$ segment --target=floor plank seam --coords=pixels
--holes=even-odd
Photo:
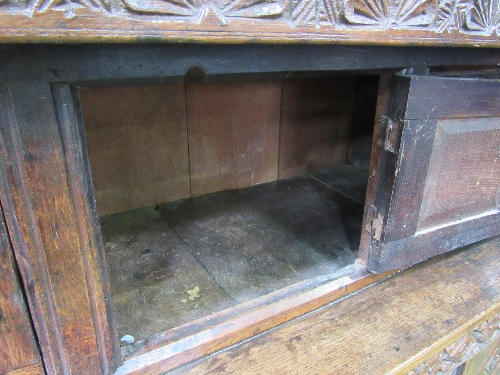
[[[335,188],[328,184],[313,176],[309,174],[306,174],[306,177],[307,176],[314,180],[343,195],[360,204],[364,205],[364,202],[362,202],[344,192],[340,190]]]
[[[234,304],[232,305],[236,305],[238,304],[236,300],[230,296],[227,292],[213,276],[209,271],[207,268],[196,255],[192,250],[192,245],[188,243],[183,239],[172,225],[160,214],[160,215],[164,221],[172,230],[176,235],[182,242],[183,243],[187,245],[187,250],[202,267],[208,274],[217,285],[224,293],[229,300]]]

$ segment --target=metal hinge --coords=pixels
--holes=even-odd
[[[384,222],[384,216],[378,212],[377,208],[373,206],[369,206],[367,212],[366,229],[376,241],[377,240],[381,242],[384,230],[383,226]]]
[[[384,149],[393,153],[398,153],[401,134],[402,128],[403,130],[404,121],[395,121],[389,118],[384,118],[386,124],[386,128],[384,145]]]

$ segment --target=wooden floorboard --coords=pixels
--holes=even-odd
[[[272,220],[277,222],[306,244],[305,246],[313,248],[340,266],[345,266],[352,263],[355,259],[355,251],[358,250],[363,208],[360,204],[315,180],[307,176],[301,176],[243,189],[238,192],[260,210],[270,216]],[[358,221],[357,225],[351,225],[353,220]]]
[[[120,336],[127,334],[132,335],[138,341],[155,333],[164,331],[224,309],[233,306],[232,302],[214,281],[210,275],[192,255],[187,247],[152,206],[116,214],[101,217],[101,227],[109,269],[112,297]]]
[[[258,209],[238,191],[232,190],[160,206],[159,211],[165,219],[192,249],[199,260],[232,299],[239,303],[258,297],[295,283],[317,276],[334,272],[341,267],[330,261],[275,220]]]
[[[421,363],[438,353],[500,310],[500,263],[498,253],[500,246],[500,237],[437,257],[403,272],[297,320],[179,370],[173,374],[338,374],[406,374]]]

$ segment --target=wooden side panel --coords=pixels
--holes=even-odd
[[[150,86],[95,88],[81,89],[81,100],[86,128],[90,159],[92,164],[93,178],[99,215],[103,215],[176,200],[188,197],[190,193],[185,94],[184,83],[178,83]]]
[[[117,342],[109,315],[109,306],[106,300],[107,281],[105,267],[98,249],[100,240],[95,229],[96,217],[87,162],[81,146],[81,120],[77,106],[77,97],[64,85],[51,88],[47,83],[29,83],[2,85],[0,93],[0,173],[6,177],[1,179],[1,197],[16,258],[21,272],[41,349],[46,370],[50,374],[109,374],[119,361]]]
[[[191,179],[191,194],[195,196],[223,190],[243,187],[276,180],[278,168],[279,125],[280,113],[280,96],[281,86],[279,81],[257,81],[216,82],[202,83],[186,81],[187,105],[189,134]]]
[[[284,178],[324,169],[346,163],[350,137],[350,132],[353,110],[356,81],[356,77],[316,77],[303,79],[288,79],[283,82],[282,120],[281,124],[280,139],[279,178]]]
[[[5,225],[2,208],[0,206],[0,268],[2,277],[0,280],[0,373],[4,374],[13,372],[28,367],[32,368],[32,375],[44,373],[26,305],[20,284],[15,270],[16,266],[13,260],[12,249]]]

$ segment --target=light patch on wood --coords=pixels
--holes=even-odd
[[[200,296],[199,294],[200,290],[199,286],[195,286],[192,290],[187,290],[186,292],[189,296],[189,300],[193,301],[195,298],[199,298]]]

